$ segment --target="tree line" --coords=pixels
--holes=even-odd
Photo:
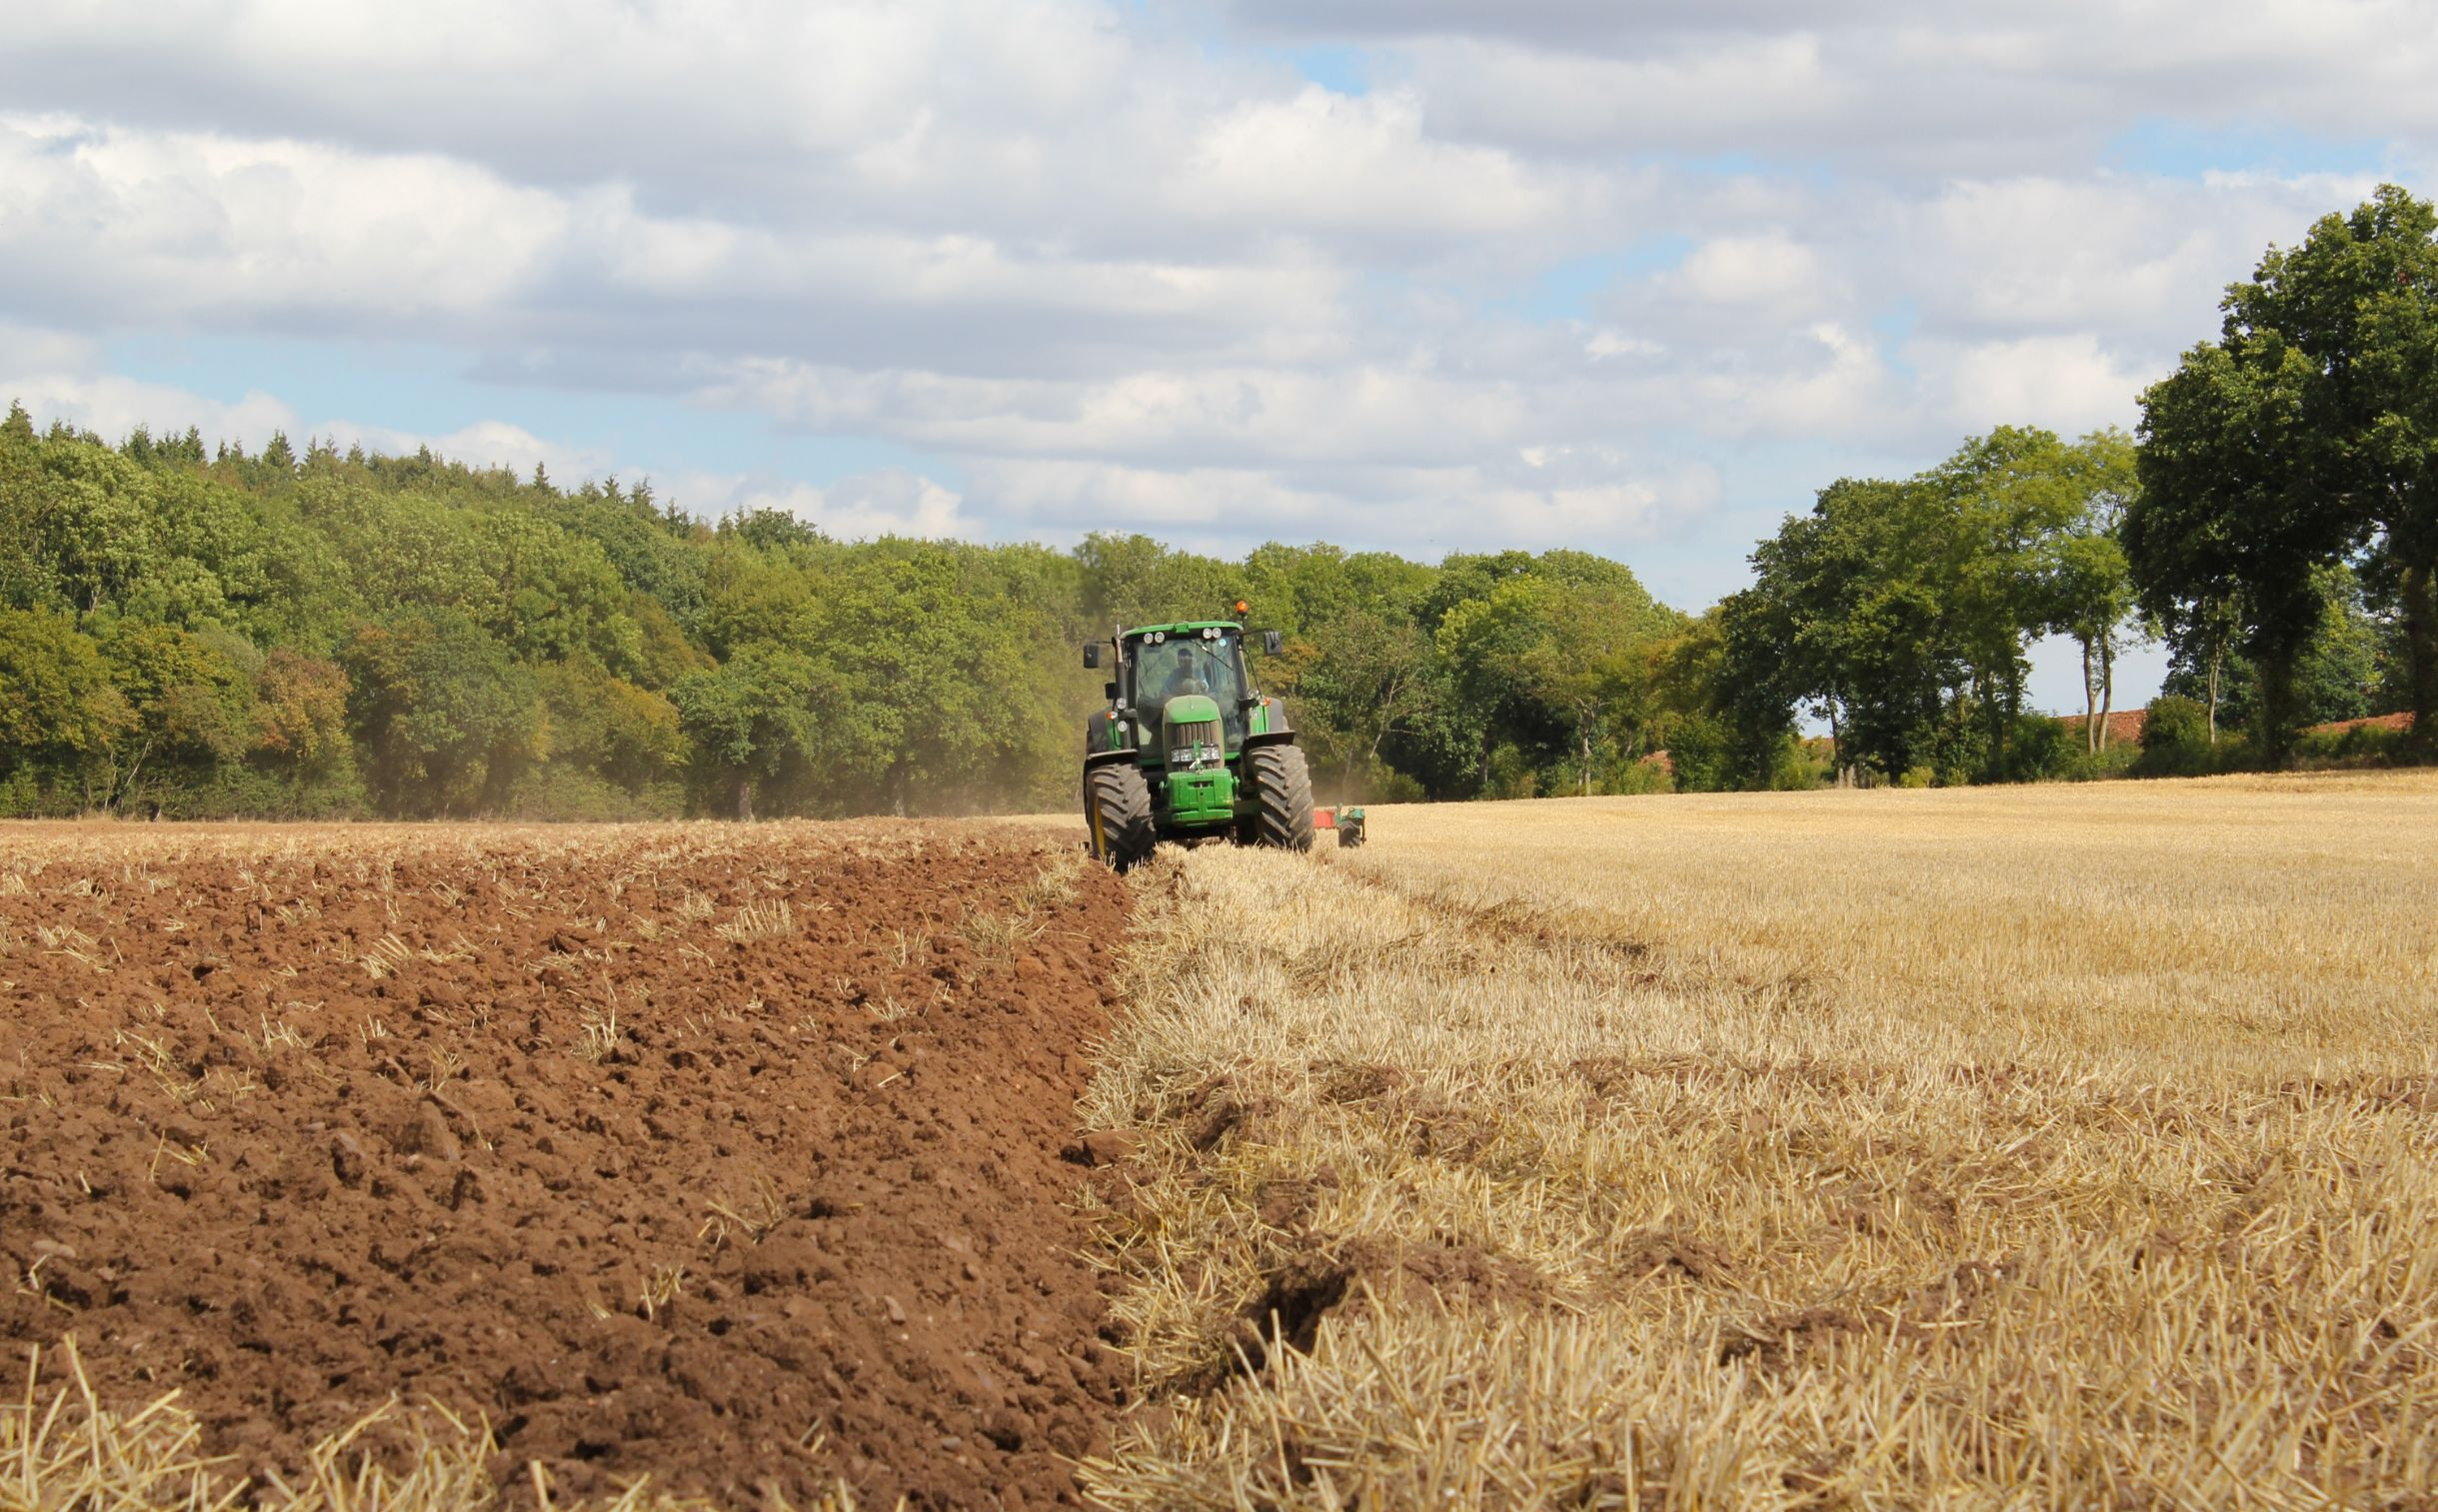
[[[1216,614],[1240,599],[1285,642],[1255,677],[1288,700],[1325,797],[1374,800],[1890,782],[2008,780],[2291,760],[2306,726],[2410,710],[2418,744],[2438,688],[2438,217],[2392,187],[2347,215],[2327,217],[2227,292],[2222,331],[2143,395],[2136,435],[1999,427],[1910,479],[1836,481],[1752,552],[1753,584],[1696,617],[1656,602],[1626,566],[1583,552],[1457,554],[1427,565],[1384,553],[1266,544],[1237,561],[1172,550],[1142,535],[1094,535],[1072,550],[893,539],[848,543],[771,510],[706,521],[614,478],[569,488],[504,470],[274,438],[262,451],[139,430],[116,445],[12,407],[0,430],[0,812],[573,817],[941,812],[1069,805],[1083,721],[1102,697],[1074,650],[1116,626]],[[2172,668],[2144,750],[2107,749],[2117,657],[2143,638],[2164,640]],[[2025,707],[2029,647],[2050,635],[2080,647],[2086,716],[2072,727]]]
[[[1910,480],[1839,480],[1753,553],[1754,585],[1718,607],[1730,704],[1745,735],[1786,731],[1803,712],[1829,726],[1840,775],[1860,780],[2001,780],[2134,769],[2175,770],[2292,762],[2308,727],[2400,712],[2414,716],[2398,754],[2428,755],[2438,671],[2438,223],[2429,204],[2389,185],[2349,214],[2323,217],[2295,249],[2270,248],[2251,277],[2226,291],[2221,337],[2196,347],[2142,396],[2136,436],[2106,430],[2070,443],[2039,429],[1999,428]],[[2141,751],[2106,752],[2117,654],[2133,638],[2165,642],[2171,668]],[[2078,732],[2023,709],[2029,645],[2047,635],[2079,644],[2088,698]]]
[[[1434,565],[1322,546],[1265,546],[1235,561],[1171,550],[1143,536],[1096,535],[1072,550],[890,539],[846,544],[787,514],[762,510],[708,523],[614,478],[567,489],[535,475],[275,439],[262,452],[140,430],[116,445],[13,408],[0,428],[0,813],[607,817],[951,812],[1070,804],[1085,719],[1103,697],[1075,650],[1118,625],[1218,615],[1240,598],[1285,644],[1255,675],[1289,701],[1324,787],[1338,797],[1448,797],[1665,784],[1649,755],[1681,732],[1698,748],[1708,721],[1699,623],[1654,601],[1625,566],[1577,552],[1456,556]],[[1727,782],[1726,766],[1693,762],[1688,780]]]
[[[2287,763],[2298,732],[2313,721],[2315,691],[2355,601],[2376,606],[2383,634],[2377,675],[2386,705],[2412,713],[2416,746],[2428,751],[2438,690],[2438,219],[2429,203],[2389,185],[2349,214],[2323,217],[2294,249],[2270,248],[2249,279],[2227,289],[2220,338],[2187,351],[2174,372],[2144,393],[2138,493],[2120,532],[2142,608],[2170,639],[2183,663],[2218,689],[2231,662],[2240,657],[2254,686],[2250,720],[2269,765]]]
[[[2304,568],[2310,620],[2291,655],[2284,705],[2269,697],[2246,600],[2231,594],[2195,607],[2164,589],[2147,538],[2168,495],[2144,484],[2146,444],[2111,429],[2069,443],[2041,429],[2002,428],[1965,442],[1949,460],[1908,480],[1841,480],[1754,550],[1755,584],[1718,606],[1727,704],[1750,740],[1789,732],[1804,715],[1828,729],[1833,781],[1955,783],[2201,771],[2285,762],[2301,729],[2411,709],[2411,651],[2407,620],[2375,555],[2335,556]],[[2117,660],[2129,644],[2159,641],[2169,653],[2163,720],[2140,746],[2110,743]],[[2079,650],[2084,699],[2079,718],[2067,722],[2024,707],[2030,648],[2041,637],[2063,637]]]

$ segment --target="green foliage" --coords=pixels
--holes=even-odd
[[[940,811],[986,806],[1010,771],[1044,770],[1075,745],[1074,727],[1063,727],[1040,662],[1047,650],[1066,646],[1046,614],[1006,597],[982,553],[943,546],[922,548],[901,560],[867,560],[838,575],[814,605],[807,624],[817,686],[828,692],[828,713],[813,729],[814,754],[827,794],[823,805],[845,811]]]
[[[2318,576],[2323,607],[2318,628],[2297,659],[2295,696],[2299,723],[2305,727],[2361,719],[2379,711],[2374,707],[2379,689],[2381,628],[2366,610],[2355,574],[2343,566],[2325,567]]]
[[[1515,554],[1482,571],[1476,559],[1457,559],[1456,569],[1483,592],[1440,609],[1432,639],[1454,723],[1472,733],[1479,791],[1515,794],[1601,791],[1600,774],[1649,752],[1659,710],[1653,698],[1657,647],[1685,630],[1687,618],[1654,602],[1626,568],[1578,553],[1554,551],[1534,560]]]
[[[2346,567],[2320,567],[2312,578],[2320,606],[2315,627],[2294,655],[2290,721],[2296,730],[2394,712],[2403,702],[2392,649],[2395,627],[2375,614],[2362,593],[2359,577]],[[2216,725],[2220,731],[2256,732],[2264,711],[2259,665],[2239,651],[2228,651],[2217,660]],[[2203,708],[2205,721],[2211,706],[2210,665],[2203,660],[2206,644],[2189,642],[2176,646],[2161,691],[2191,699]]]
[[[2164,694],[2148,704],[2140,744],[2144,750],[2155,753],[2191,752],[2211,744],[2204,706],[2192,699]]]
[[[2086,754],[2085,748],[2062,721],[2035,714],[2018,715],[2004,747],[2002,773],[2007,780],[2026,781],[2058,779],[2073,774],[2076,757]]]
[[[2078,638],[2107,669],[2132,606],[2112,530],[2132,483],[2128,443],[2106,431],[2069,446],[2047,431],[2002,428],[1967,442],[1940,466],[1904,481],[1843,480],[1821,491],[1809,516],[1792,517],[1752,554],[1756,583],[1721,607],[1724,657],[1718,680],[1729,690],[1730,765],[1747,782],[1765,769],[1801,709],[1830,725],[1839,762],[1893,782],[1924,766],[1944,781],[2028,778],[2056,766],[2046,722],[2029,721],[2023,706],[2027,645],[2038,634],[2061,632]]]
[[[2115,661],[2136,607],[2130,571],[2119,535],[2124,513],[2138,493],[2138,469],[2134,444],[2125,434],[2109,428],[2086,438],[2070,455],[2067,464],[2071,490],[2078,500],[2074,515],[2054,540],[2045,631],[2074,639],[2082,651],[2086,756],[2100,756],[2106,736],[2105,714],[2113,710]]]
[[[687,759],[687,744],[677,706],[668,698],[618,678],[590,660],[542,664],[536,675],[549,720],[548,753],[558,781],[592,783],[634,797],[664,789],[679,778]]]
[[[1818,788],[1832,777],[1832,763],[1825,751],[1812,743],[1790,735],[1780,739],[1768,753],[1763,784],[1768,790],[1791,791]]]
[[[2324,573],[2358,559],[2392,582],[2405,627],[2407,701],[2429,731],[2438,694],[2438,212],[2400,189],[2388,185],[2349,215],[2324,217],[2299,247],[2268,250],[2250,280],[2229,287],[2221,339],[2188,352],[2178,370],[2144,394],[2140,468],[2144,497],[2125,519],[2124,548],[2145,609],[2181,641],[2205,641],[2215,625],[2233,625],[2235,645],[2258,669],[2256,726],[2271,764],[2290,761],[2314,697],[2304,659],[2328,612]],[[2187,660],[2219,666],[2223,652],[2214,645],[2197,648]]]
[[[2163,694],[2147,706],[2138,758],[2130,769],[2144,776],[2191,776],[2236,769],[2250,761],[2250,746],[2222,734],[2212,743],[2207,706],[2200,701],[2174,694]]]
[[[754,818],[756,785],[801,778],[814,745],[815,714],[811,704],[817,676],[809,658],[787,649],[756,644],[738,649],[725,664],[686,674],[669,691],[691,749],[697,794],[718,793],[729,801],[717,811],[732,811],[739,818]]]
[[[2297,757],[2306,764],[2323,767],[2383,766],[2418,756],[2408,731],[2372,725],[2356,725],[2339,731],[2307,731],[2298,744]]]
[[[260,752],[265,763],[285,772],[293,784],[300,786],[353,769],[353,750],[347,726],[349,683],[345,671],[332,662],[284,647],[271,651],[256,678],[256,705]]]
[[[497,812],[517,779],[547,752],[547,725],[535,674],[463,612],[452,608],[410,611],[357,627],[340,658],[350,678],[349,716],[364,745],[363,776],[374,801],[385,811],[420,817]]]
[[[2261,667],[2262,727],[2271,760],[2282,760],[2301,722],[2293,695],[2295,665],[2303,645],[2319,625],[2325,603],[2313,584],[2314,569],[2337,559],[2354,534],[2349,523],[2314,494],[2300,459],[2306,444],[2303,391],[2311,376],[2302,357],[2272,334],[2263,340],[2195,348],[2177,371],[2143,396],[2142,499],[2126,514],[2123,545],[2145,609],[2175,634],[2184,634],[2214,604],[2235,606],[2241,650]]]
[[[1216,559],[1172,551],[1145,535],[1117,536],[1098,533],[1088,536],[1075,553],[1084,570],[1083,618],[1097,633],[1106,634],[1109,627],[1217,617],[1226,613],[1248,590],[1246,570]],[[1274,606],[1264,600],[1260,615],[1292,614],[1292,604]]]
[[[245,754],[256,743],[250,680],[213,642],[173,626],[123,621],[102,644],[102,659],[131,716],[112,748],[110,801],[119,806],[141,799],[157,807],[166,806],[170,795]],[[251,650],[238,643],[239,656]]]
[[[46,812],[55,806],[46,795],[71,777],[79,778],[80,803],[93,800],[88,773],[107,781],[113,748],[135,726],[135,716],[124,696],[110,683],[109,670],[95,641],[79,632],[69,616],[49,609],[0,611],[0,774],[15,782],[22,811],[32,811],[37,789],[46,794],[39,807]]]

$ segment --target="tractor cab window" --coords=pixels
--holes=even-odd
[[[1173,633],[1156,642],[1148,637],[1135,642],[1130,649],[1133,677],[1133,702],[1147,722],[1157,725],[1170,698],[1185,694],[1200,694],[1213,698],[1219,705],[1230,750],[1242,739],[1244,720],[1242,705],[1245,689],[1237,643],[1231,634],[1208,639],[1196,630]]]

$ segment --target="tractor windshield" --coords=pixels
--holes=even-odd
[[[1231,633],[1208,638],[1198,631],[1185,631],[1137,640],[1131,649],[1135,705],[1148,721],[1158,723],[1169,699],[1184,694],[1202,694],[1217,701],[1231,751],[1242,739],[1244,685],[1237,642]]]

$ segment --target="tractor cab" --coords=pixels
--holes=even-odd
[[[1125,702],[1137,711],[1149,729],[1169,723],[1172,703],[1180,698],[1204,701],[1215,707],[1212,715],[1227,735],[1226,750],[1241,745],[1251,685],[1243,657],[1240,626],[1220,623],[1140,630],[1123,639],[1121,691]]]
[[[1116,651],[1115,675],[1105,689],[1111,705],[1088,744],[1108,751],[1121,744],[1139,750],[1166,749],[1170,743],[1159,739],[1171,726],[1184,726],[1184,734],[1228,759],[1240,753],[1248,737],[1267,733],[1274,704],[1258,695],[1246,661],[1243,625],[1234,621],[1210,621],[1138,628],[1121,632],[1110,642],[1087,645],[1084,660],[1087,668],[1102,668],[1104,648]],[[1191,719],[1177,719],[1179,699],[1207,700],[1213,709]],[[1275,655],[1280,647],[1277,632],[1260,632],[1265,652]],[[1196,728],[1217,720],[1217,737]],[[1275,728],[1284,730],[1282,713]]]

